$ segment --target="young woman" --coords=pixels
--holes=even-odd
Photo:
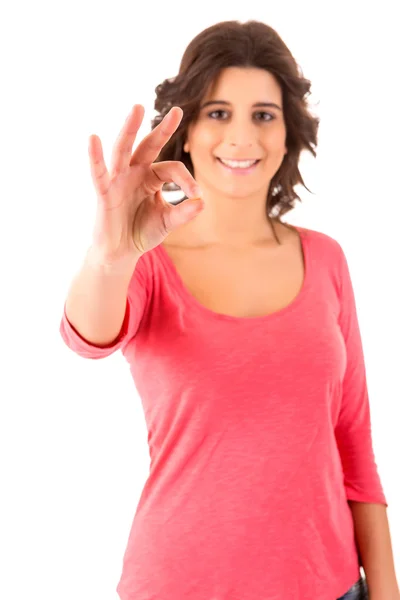
[[[354,505],[388,507],[374,458],[365,368],[353,290],[347,260],[339,243],[324,233],[285,224],[280,218],[294,207],[296,183],[304,185],[298,166],[302,149],[315,154],[319,119],[310,113],[306,100],[311,83],[302,76],[288,48],[274,30],[261,22],[218,22],[195,37],[183,55],[178,76],[157,86],[155,107],[159,113],[149,133],[131,153],[144,113],[142,105],[135,105],[114,145],[110,170],[106,169],[99,137],[90,136],[91,171],[98,200],[97,216],[91,244],[81,270],[70,287],[61,324],[61,335],[70,348],[85,358],[100,359],[120,349],[127,360],[142,402],[149,434],[150,470],[132,524],[117,590],[121,600],[323,600],[368,598],[367,583],[379,580],[376,571],[368,573],[362,525],[354,526]],[[161,192],[173,183],[185,192],[184,200],[175,205],[164,200]]]

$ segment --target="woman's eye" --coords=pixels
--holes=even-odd
[[[224,113],[226,111],[220,110],[217,110],[213,111],[209,113],[208,112],[208,116],[212,117],[212,115]]]
[[[260,112],[255,114],[262,115],[266,115],[271,118],[267,119],[266,119],[264,118],[260,120],[270,121],[274,119],[275,117],[275,116],[267,112]]]
[[[259,112],[255,113],[255,115],[263,115],[265,117],[257,120],[265,121],[267,122],[272,120],[275,118],[274,115],[264,111]],[[226,113],[227,112],[221,109],[220,110],[216,110],[209,113],[208,114],[209,117],[214,118],[213,115],[224,113]],[[265,118],[266,114],[269,118]],[[219,119],[218,119],[216,120],[221,120]]]

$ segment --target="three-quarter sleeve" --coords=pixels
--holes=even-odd
[[[111,343],[105,346],[98,346],[88,341],[82,337],[69,321],[66,315],[66,303],[65,301],[59,330],[62,338],[67,346],[77,354],[85,358],[98,359],[106,357],[110,355],[123,347],[136,335],[148,305],[152,292],[152,275],[149,267],[149,263],[143,260],[145,255],[143,255],[137,263],[129,284],[124,319],[119,333],[116,339]]]
[[[346,347],[347,361],[342,387],[341,407],[335,429],[335,435],[343,467],[345,489],[348,500],[364,502],[388,504],[383,489],[374,454],[371,426],[371,418],[364,357],[356,306],[355,297],[347,260],[343,251],[340,247],[340,264],[339,268],[340,282],[340,304],[339,323]]]

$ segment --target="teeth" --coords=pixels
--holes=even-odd
[[[255,164],[258,160],[248,161],[240,161],[228,160],[220,158],[219,160],[224,164],[230,167],[235,168],[248,168]]]

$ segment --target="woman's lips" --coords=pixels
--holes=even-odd
[[[251,167],[245,168],[234,168],[224,164],[218,157],[216,159],[221,166],[223,168],[227,171],[233,174],[244,175],[248,174],[253,172],[261,160],[257,160]]]

